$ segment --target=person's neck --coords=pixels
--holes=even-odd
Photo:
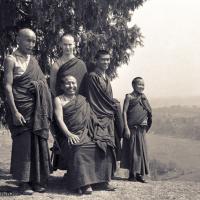
[[[96,72],[97,72],[103,76],[105,79],[106,75],[106,72],[103,70],[99,68],[96,68]]]
[[[64,98],[65,98],[69,100],[73,100],[71,99],[75,98],[76,95],[74,94],[71,95],[63,93],[65,94],[63,94]]]
[[[70,55],[62,55],[61,59],[66,62],[66,61],[70,60],[75,57],[73,54],[68,54]]]
[[[27,57],[31,55],[24,52],[19,48],[17,50],[25,59],[29,58]]]
[[[133,92],[134,96],[138,97],[142,95],[142,93],[140,93],[134,90]]]

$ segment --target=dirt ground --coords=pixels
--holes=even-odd
[[[146,184],[131,182],[127,181],[123,175],[119,169],[116,175],[118,177],[110,183],[118,188],[115,192],[98,191],[94,191],[92,195],[83,195],[81,196],[71,193],[67,190],[65,182],[63,178],[64,171],[56,171],[50,178],[47,192],[43,194],[35,193],[31,196],[27,196],[21,195],[18,189],[17,182],[13,180],[9,172],[10,159],[11,145],[11,139],[9,133],[6,131],[0,131],[0,195],[0,199],[11,199],[22,200],[35,199],[39,200],[43,199],[46,200],[50,199],[61,200],[71,200],[78,199],[82,200],[87,199],[95,200],[106,199],[118,200],[122,199],[133,200],[174,200],[174,199],[181,200],[200,200],[200,182],[189,181],[185,182],[181,181],[150,181]],[[52,143],[52,139],[50,137],[50,144]]]

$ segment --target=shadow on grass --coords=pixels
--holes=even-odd
[[[11,186],[5,185],[1,186],[0,187],[0,192],[1,196],[17,196],[21,195],[21,193],[18,187]]]
[[[111,178],[113,179],[112,180],[125,181],[127,181],[127,178],[116,176],[115,176]]]
[[[8,170],[2,169],[0,169],[0,180],[11,180],[12,179],[11,175],[10,175]]]
[[[50,176],[48,183],[47,193],[56,194],[73,195],[73,196],[75,195],[79,195],[75,192],[77,191],[72,191],[68,189],[67,184],[66,178],[62,176]]]

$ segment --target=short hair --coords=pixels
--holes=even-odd
[[[36,35],[34,31],[32,29],[24,27],[25,28],[20,28],[18,31],[17,35],[18,37],[27,33],[28,32],[30,32],[34,34],[35,35]]]
[[[95,59],[97,59],[102,55],[110,55],[109,51],[105,50],[98,50],[95,56]]]
[[[63,74],[63,78],[62,76],[60,80],[62,84],[63,83],[64,83],[67,77],[73,77],[76,81],[77,83],[77,80],[75,76],[68,74],[64,75]]]
[[[72,34],[68,33],[65,34],[60,37],[60,42],[62,42],[62,39],[66,37],[72,38],[74,41],[75,43],[75,38]]]
[[[138,80],[143,80],[143,78],[141,77],[135,77],[132,81],[132,86],[134,86]]]

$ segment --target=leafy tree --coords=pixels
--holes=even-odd
[[[77,48],[77,56],[84,60],[90,71],[93,63],[95,54],[98,49],[105,49],[109,50],[112,56],[111,65],[107,72],[109,76],[113,78],[116,77],[116,70],[122,63],[128,63],[130,54],[134,52],[135,47],[138,45],[142,45],[142,36],[139,28],[135,25],[131,27],[127,27],[127,23],[131,21],[133,11],[142,6],[146,0],[64,0],[0,0],[0,62],[1,72],[3,72],[3,60],[6,54],[12,52],[14,46],[16,47],[15,37],[18,29],[24,27],[30,27],[37,33],[37,44],[35,51],[43,71],[45,74],[49,74],[50,65],[56,57],[58,57],[60,52],[58,45],[60,37],[63,33],[70,33],[75,36]],[[0,79],[2,82],[2,75]]]
[[[59,55],[58,43],[61,32],[73,33],[76,37],[77,45],[77,56],[81,57],[87,64],[93,61],[96,51],[100,48],[104,48],[110,50],[113,58],[108,74],[114,78],[116,75],[116,68],[122,64],[128,62],[130,54],[137,45],[142,45],[142,37],[139,28],[135,25],[131,27],[127,27],[127,22],[130,22],[133,11],[143,4],[146,0],[73,0],[0,0],[0,36],[1,34],[0,46],[1,64],[6,52],[10,51],[13,46],[15,46],[15,35],[17,30],[21,27],[30,27],[36,31],[38,37],[38,41],[35,54],[37,54],[42,66],[44,72],[48,74],[50,62]]]

